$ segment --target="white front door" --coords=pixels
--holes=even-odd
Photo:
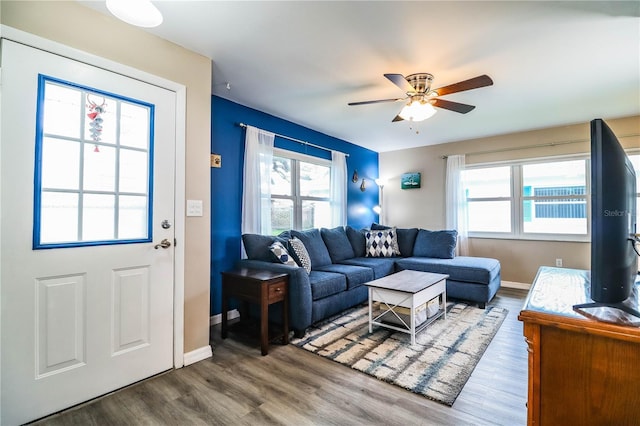
[[[173,367],[174,201],[174,167],[176,93],[131,78],[10,41],[2,40],[1,144],[0,149],[1,220],[0,277],[1,318],[1,425],[11,425],[30,421],[106,393]],[[74,107],[81,111],[75,124],[65,122],[75,114]],[[156,245],[166,239],[171,245],[165,248]],[[79,101],[64,101],[66,95]]]

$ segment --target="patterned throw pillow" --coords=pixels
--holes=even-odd
[[[366,250],[365,257],[390,257],[400,255],[397,240],[396,227],[383,230],[369,230],[365,233],[366,243]]]
[[[280,262],[286,265],[293,266],[297,266],[295,261],[286,248],[280,241],[276,241],[270,245],[269,249],[276,257]]]
[[[289,240],[289,244],[293,251],[293,254],[298,265],[305,268],[308,274],[311,272],[311,261],[308,253],[302,241],[295,237]]]

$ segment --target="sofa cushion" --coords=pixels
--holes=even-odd
[[[396,228],[398,245],[401,256],[405,257],[409,257],[413,255],[413,251],[416,238],[418,232],[418,228]],[[392,227],[387,226],[378,224],[374,222],[371,226],[371,230],[378,230],[391,229]]]
[[[339,273],[345,275],[347,280],[347,289],[352,289],[361,285],[374,279],[374,274],[372,269],[367,267],[344,264],[332,264],[323,266],[317,269],[322,271]]]
[[[275,260],[273,254],[270,249],[271,244],[275,242],[277,238],[273,236],[269,236],[256,234],[243,234],[242,239],[247,257],[252,260],[260,260],[270,262],[274,262]]]
[[[397,241],[397,236],[395,227],[390,229],[380,230],[370,230],[365,233],[366,245],[365,257],[392,257],[400,254]]]
[[[413,256],[420,257],[434,258],[451,259],[455,257],[455,251],[457,240],[457,230],[452,230],[432,231],[421,229],[418,231],[413,250]]]
[[[395,272],[395,262],[396,258],[382,258],[360,257],[355,257],[357,258],[347,259],[342,261],[341,263],[344,264],[368,267],[373,270],[373,279],[376,279],[384,277]]]
[[[292,253],[296,263],[303,268],[309,273],[311,272],[312,264],[308,253],[302,241],[295,237],[289,240],[289,244],[292,250]]]
[[[300,239],[303,243],[309,255],[312,267],[312,268],[326,265],[332,263],[329,253],[320,233],[320,229],[315,228],[303,231],[291,230],[291,236]]]
[[[366,240],[365,235],[366,229],[357,230],[350,226],[347,226],[345,230],[350,243],[354,252],[354,257],[365,257],[366,247]]]
[[[313,300],[317,300],[345,291],[347,288],[346,276],[342,274],[316,270],[312,270],[309,276],[309,279],[311,290]]]
[[[276,240],[270,245],[269,249],[275,256],[279,262],[291,266],[298,266],[298,265],[285,246],[281,241]]]
[[[340,226],[332,229],[323,228],[320,230],[322,238],[328,250],[332,263],[336,263],[342,260],[355,257],[353,249],[344,228]]]
[[[396,259],[397,268],[402,270],[406,269],[443,274],[448,274],[450,280],[465,282],[484,284],[488,285],[494,278],[500,274],[500,263],[497,259],[478,257],[458,256],[452,259],[446,259],[419,257]]]

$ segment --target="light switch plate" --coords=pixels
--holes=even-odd
[[[187,200],[186,212],[186,216],[203,216],[203,201],[201,200]]]

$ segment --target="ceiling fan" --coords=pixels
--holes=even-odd
[[[441,108],[464,114],[473,110],[476,106],[441,99],[440,96],[474,89],[492,85],[493,81],[489,76],[483,75],[436,89],[431,89],[431,84],[434,78],[432,74],[426,73],[418,73],[405,76],[398,74],[384,74],[385,77],[406,93],[406,97],[348,103],[351,106],[378,103],[403,101],[409,99],[409,101],[402,110],[392,121],[395,122],[404,120],[421,121],[433,115],[436,111],[433,107]]]

